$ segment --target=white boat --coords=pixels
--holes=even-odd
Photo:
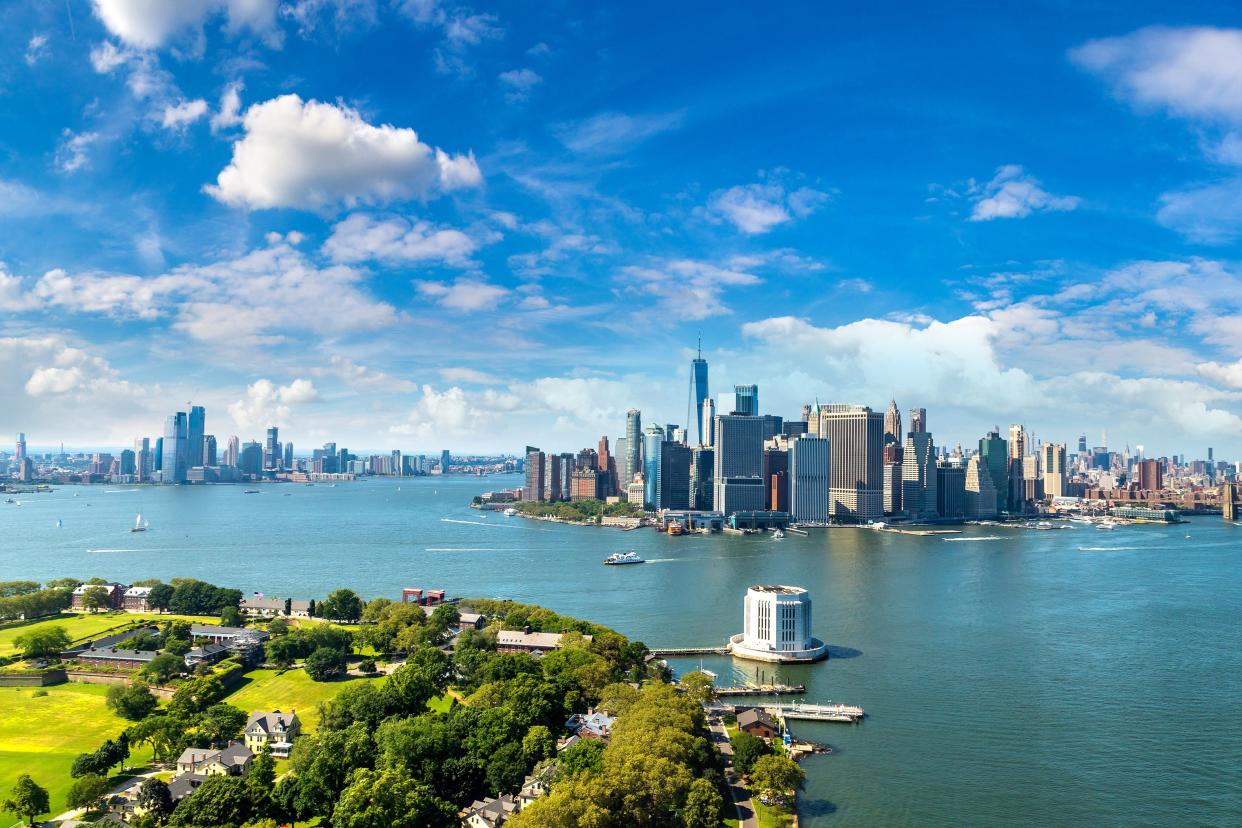
[[[507,517],[512,517],[518,515],[518,509],[511,507],[504,509],[503,515]]]
[[[606,565],[617,565],[638,564],[646,562],[633,551],[622,553],[614,553],[608,556],[603,562]]]
[[[58,518],[56,522],[56,527],[58,528],[62,528],[63,526],[63,520]]]
[[[139,532],[148,531],[149,523],[143,519],[141,513],[137,513],[134,526],[131,528],[131,532]]]
[[[1118,524],[1110,519],[1107,519],[1096,524],[1096,528],[1102,530],[1113,530],[1117,528]]]
[[[778,528],[773,531],[773,539],[779,540],[784,538],[785,534],[783,530]]]

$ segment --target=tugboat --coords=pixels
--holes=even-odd
[[[614,566],[619,565],[636,564],[645,563],[645,560],[632,551],[621,553],[614,553],[610,555],[603,561],[604,565]]]

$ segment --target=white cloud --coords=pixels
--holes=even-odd
[[[1233,389],[1242,390],[1242,359],[1237,362],[1224,364],[1216,362],[1210,362],[1199,364],[1196,368],[1200,375],[1212,382]]]
[[[324,250],[334,261],[347,263],[374,260],[396,263],[441,263],[460,266],[468,264],[470,256],[478,246],[470,236],[458,230],[438,228],[426,222],[409,220],[396,216],[383,219],[356,212],[335,225],[331,235],[324,245]]]
[[[56,158],[56,163],[59,169],[64,172],[74,172],[89,165],[89,149],[101,137],[95,132],[76,133],[66,128],[62,134],[62,141],[57,151]]]
[[[258,431],[271,426],[287,427],[292,419],[293,407],[313,402],[318,399],[318,393],[310,380],[296,379],[287,386],[280,386],[267,379],[259,379],[247,387],[245,397],[234,402],[228,406],[228,412],[241,432]]]
[[[633,116],[615,112],[599,113],[583,121],[558,125],[554,130],[564,145],[576,153],[605,155],[623,153],[645,140],[680,125],[683,119],[682,113],[649,114]]]
[[[357,111],[346,106],[302,100],[298,95],[286,95],[251,106],[243,118],[245,136],[234,143],[232,162],[219,174],[217,185],[205,187],[212,196],[229,205],[257,209],[284,207],[318,210],[341,204],[380,203],[398,199],[427,198],[449,190],[480,185],[482,176],[472,155],[451,155],[421,142],[413,129],[368,124]]]
[[[436,70],[442,73],[468,76],[473,73],[473,68],[466,56],[468,50],[487,41],[502,39],[505,33],[497,16],[486,13],[478,13],[468,8],[460,6],[450,7],[438,0],[397,0],[396,7],[410,20],[422,27],[438,30],[444,39],[433,53]]]
[[[163,111],[162,124],[164,128],[176,131],[181,130],[206,115],[209,107],[204,99],[196,99],[194,100],[184,100],[176,104],[166,106]]]
[[[498,378],[490,374],[468,367],[451,367],[438,369],[438,373],[444,381],[454,383],[495,384],[499,382]]]
[[[1211,27],[1172,28],[1154,25],[1123,36],[1092,40],[1069,52],[1073,61],[1109,81],[1119,96],[1143,108],[1162,108],[1184,117],[1242,121],[1242,30]]]
[[[506,288],[477,279],[459,278],[452,283],[426,280],[415,281],[415,286],[421,295],[434,299],[441,306],[449,309],[468,312],[494,308],[500,300],[510,294]]]
[[[595,235],[564,231],[560,228],[551,226],[539,229],[539,234],[552,239],[544,249],[536,252],[511,255],[507,261],[509,266],[524,277],[530,278],[554,273],[556,263],[562,262],[572,257],[596,256],[616,252],[614,248]]]
[[[699,320],[733,312],[723,302],[722,295],[727,288],[757,285],[762,281],[756,276],[740,270],[723,268],[707,262],[685,259],[654,261],[648,265],[625,266],[619,270],[619,281],[623,291],[637,295],[640,299],[637,312],[646,320],[653,324],[663,317],[681,320]]]
[[[1081,200],[1074,196],[1055,196],[1042,189],[1039,181],[1024,172],[1020,165],[1006,165],[999,168],[991,181],[986,184],[977,198],[971,217],[971,221],[986,221],[999,218],[1022,218],[1037,212],[1067,211],[1077,209]]]
[[[36,33],[29,39],[24,57],[26,64],[32,67],[45,58],[50,54],[50,50],[48,46],[48,36],[44,34],[40,34]]]
[[[541,76],[529,68],[523,68],[505,71],[499,74],[498,79],[509,89],[506,93],[506,99],[512,102],[521,102],[527,99],[531,90],[542,81]]]
[[[352,388],[359,390],[372,390],[388,392],[409,392],[418,390],[418,385],[413,382],[367,366],[358,364],[347,358],[340,355],[331,355],[328,368],[318,369],[317,373],[330,373],[337,376]]]
[[[205,20],[222,13],[227,16],[227,29],[233,33],[244,29],[264,36],[271,42],[279,42],[279,33],[275,26],[275,16],[279,0],[93,0],[95,14],[110,32],[130,46],[145,49],[156,49],[182,34],[200,33]]]
[[[713,221],[728,220],[744,233],[751,235],[764,234],[777,226],[809,215],[829,198],[827,194],[807,187],[801,187],[791,190],[778,180],[770,180],[763,183],[736,186],[711,193],[707,201],[707,214]]]
[[[241,111],[241,102],[240,93],[245,85],[240,81],[235,81],[227,86],[221,96],[218,112],[211,117],[210,124],[213,133],[242,124]]]
[[[1223,244],[1231,242],[1242,235],[1242,177],[1211,185],[1166,193],[1160,197],[1161,206],[1157,212],[1157,219],[1161,224],[1182,234],[1193,241],[1211,244]]]

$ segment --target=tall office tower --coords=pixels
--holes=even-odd
[[[1040,470],[1040,456],[1027,454],[1022,460],[1022,472],[1023,490],[1022,501],[1024,506],[1029,503],[1035,503],[1043,500],[1044,496],[1042,474]]]
[[[910,410],[910,432],[919,433],[926,432],[928,429],[926,408],[914,408]]]
[[[150,438],[134,438],[135,469],[134,473],[138,482],[148,482],[152,469],[152,458],[150,448]]]
[[[284,444],[283,451],[283,467],[286,469],[293,469],[293,455],[294,445],[292,441],[288,441]],[[401,469],[400,456],[398,451],[398,469]]]
[[[628,451],[627,444],[627,438],[623,437],[618,437],[614,443],[613,448],[614,465],[616,469],[616,474],[617,494],[624,495],[627,486],[632,479],[628,481],[624,479],[624,471],[626,459]]]
[[[254,478],[262,477],[263,465],[263,449],[261,444],[255,441],[248,441],[241,445],[237,467],[241,474]]]
[[[763,420],[757,416],[721,415],[715,419],[715,438],[713,465],[713,501],[715,510],[723,512],[726,516],[736,511],[762,510],[766,501],[763,477]]]
[[[615,475],[615,468],[610,450],[608,437],[605,435],[600,438],[597,449],[597,457],[598,467],[601,474],[601,479],[599,483],[600,498],[605,499],[615,493],[616,486]]]
[[[1163,489],[1163,482],[1161,466],[1159,461],[1155,459],[1141,460],[1138,466],[1138,473],[1139,489],[1143,491],[1159,491]]]
[[[263,460],[264,469],[271,469],[275,468],[281,458],[279,452],[278,429],[277,425],[267,428],[263,451],[264,455]]]
[[[136,472],[136,455],[134,451],[126,449],[121,452],[118,473],[123,476],[134,476]]]
[[[214,435],[205,435],[203,439],[203,466],[217,466],[217,442]]]
[[[927,520],[937,517],[937,483],[935,451],[931,433],[925,432],[909,432],[903,451],[902,480],[902,508],[913,520]]]
[[[763,435],[765,440],[770,439],[782,433],[783,427],[783,418],[776,415],[758,415],[763,425]]]
[[[340,448],[337,452],[337,458],[336,467],[339,472],[348,472],[351,456],[347,448]]]
[[[829,519],[830,448],[828,439],[820,437],[800,437],[790,442],[788,454],[789,470],[789,510],[791,520],[798,523],[826,524]]]
[[[811,404],[803,404],[801,408],[801,421],[804,423],[809,423],[811,417],[812,409]],[[806,431],[801,432],[806,434]]]
[[[19,463],[27,457],[27,446],[25,433],[20,433],[17,435],[14,460]]]
[[[205,410],[203,406],[191,406],[189,410],[186,439],[187,443],[187,453],[185,464],[187,469],[203,465],[203,439],[205,432]]]
[[[690,480],[690,508],[699,511],[713,511],[713,474],[714,452],[711,448],[700,447],[693,450],[691,459]]]
[[[708,371],[708,363],[702,358],[700,338],[699,343],[698,354],[691,364],[689,400],[688,406],[692,406],[693,420],[689,411],[687,419],[695,424],[697,445],[709,445],[704,439],[704,421],[703,417],[705,403],[709,398]]]
[[[627,485],[633,481],[634,475],[642,471],[643,438],[641,420],[641,412],[636,409],[629,409],[626,415],[626,447],[624,471],[624,484]]]
[[[970,459],[967,465],[965,476],[965,516],[969,518],[995,518],[998,514],[997,504],[999,499],[997,490],[991,478],[989,465],[980,454],[975,454]]]
[[[902,464],[890,459],[890,449],[899,448],[896,444],[890,444],[885,447],[885,460],[882,470],[883,492],[883,510],[885,515],[894,515],[902,512]],[[891,452],[894,457],[896,452]]]
[[[999,429],[995,429],[979,440],[979,455],[987,466],[990,481],[996,492],[995,512],[999,514],[1007,510],[1009,498],[1009,461],[1006,441],[999,436]]]
[[[897,444],[899,453],[903,438],[901,414],[894,399],[892,400],[884,415],[884,437],[885,445]]]
[[[834,404],[820,407],[820,425],[819,436],[828,438],[830,449],[830,477],[829,510],[834,520],[861,521],[879,519],[883,514],[883,415],[863,406]]]
[[[754,417],[759,415],[758,394],[758,386],[753,385],[735,385],[735,397],[733,413],[743,416],[749,416]]]
[[[763,476],[765,488],[765,508],[769,510],[782,511],[788,511],[789,481],[788,450],[765,448],[763,452]]]
[[[660,446],[660,462],[658,494],[656,510],[668,509],[681,510],[690,509],[690,477],[692,452],[690,448],[681,443],[666,441]]]
[[[1012,513],[1021,513],[1025,511],[1025,478],[1023,461],[1026,455],[1028,439],[1023,424],[1012,424],[1009,430],[1008,455],[1008,475],[1009,485],[1007,495],[1007,509]]]
[[[1066,459],[1067,451],[1064,443],[1046,443],[1043,447],[1043,455],[1042,460],[1044,487],[1044,496],[1049,498],[1065,497],[1066,489]]]
[[[527,446],[525,464],[525,485],[523,495],[523,499],[527,501],[538,502],[545,500],[545,493],[544,484],[546,469],[546,455],[536,447]]]
[[[965,515],[965,469],[959,464],[942,463],[936,467],[937,483],[937,510],[940,516],[946,518],[959,518]]]
[[[240,442],[238,437],[235,435],[230,437],[227,446],[227,452],[225,464],[233,466],[238,466],[240,459]]]
[[[442,474],[447,474],[451,465],[451,451],[446,449],[441,451],[440,456],[440,460],[439,462]]]
[[[1087,442],[1087,438],[1085,434],[1079,437],[1078,444],[1078,454],[1086,454],[1088,450]]]
[[[163,437],[158,437],[155,441],[153,450],[152,465],[153,471],[162,471],[163,466],[162,462],[163,458]]]
[[[644,508],[651,511],[658,509],[660,484],[661,458],[665,435],[663,428],[657,425],[653,425],[646,428],[643,438],[643,472],[645,488],[644,493]]]
[[[161,481],[167,483],[180,483],[186,480],[187,463],[189,458],[188,445],[188,428],[187,417],[184,412],[177,412],[167,418],[164,432],[162,472]]]
[[[701,446],[710,448],[714,445],[715,425],[716,407],[714,399],[710,397],[703,402],[699,429]]]

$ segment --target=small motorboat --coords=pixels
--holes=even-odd
[[[785,534],[783,530],[779,528],[774,530],[773,535],[773,540],[779,540],[784,538]]]
[[[1102,530],[1115,530],[1119,524],[1111,520],[1105,520],[1096,524],[1096,528]]]
[[[512,517],[518,515],[518,509],[511,507],[505,509],[503,513],[505,517]]]
[[[603,564],[609,566],[645,563],[645,560],[632,551],[621,553],[614,553],[605,558]]]

